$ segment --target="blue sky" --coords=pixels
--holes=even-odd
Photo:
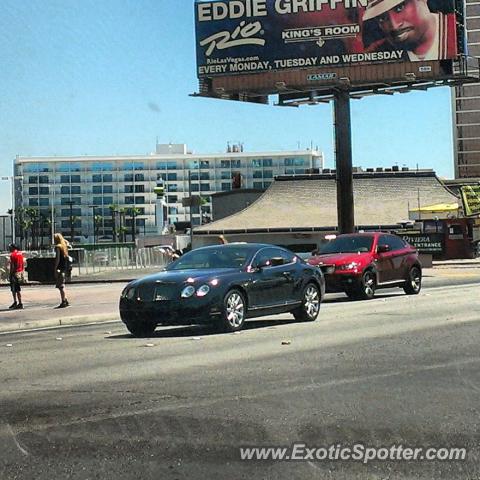
[[[297,108],[284,108],[188,97],[198,89],[195,69],[194,13],[193,0],[2,0],[0,7],[0,93],[0,175],[11,175],[14,156],[141,154],[153,152],[157,136],[160,143],[187,143],[191,151],[202,153],[224,152],[228,141],[242,142],[246,151],[280,150],[306,148],[313,144],[325,153],[326,167],[333,168],[332,106],[328,104]],[[390,96],[381,96],[352,101],[353,163],[364,168],[395,165],[435,169],[440,176],[453,177],[453,157],[450,89],[438,88],[429,91]],[[0,215],[10,203],[8,182],[0,182]]]

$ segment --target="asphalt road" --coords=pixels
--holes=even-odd
[[[289,314],[251,322],[240,334],[218,334],[199,328],[162,328],[150,339],[133,339],[119,323],[0,335],[0,479],[198,479],[255,478],[274,479],[480,479],[480,302],[478,285],[426,287],[419,296],[407,296],[397,291],[380,293],[372,302],[350,302],[341,297],[329,297],[315,323],[294,323]],[[455,462],[373,461],[366,465],[352,461],[240,461],[240,446],[289,446],[298,441],[312,447],[359,444],[388,447],[398,443],[408,447],[467,447],[468,460]]]

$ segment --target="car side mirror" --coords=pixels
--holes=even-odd
[[[378,245],[377,248],[377,253],[385,253],[390,251],[391,249],[389,245]]]

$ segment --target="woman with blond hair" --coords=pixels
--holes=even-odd
[[[65,277],[67,269],[68,263],[68,245],[62,234],[58,233],[54,233],[55,261],[55,276],[56,282],[55,287],[59,290],[61,298],[61,304],[56,308],[64,308],[69,306],[69,303],[66,297],[65,286]]]

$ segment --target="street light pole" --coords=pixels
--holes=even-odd
[[[93,214],[93,229],[94,243],[94,247],[96,243],[96,226],[95,213],[95,209],[99,207],[96,205],[90,205],[89,208],[92,208]]]

